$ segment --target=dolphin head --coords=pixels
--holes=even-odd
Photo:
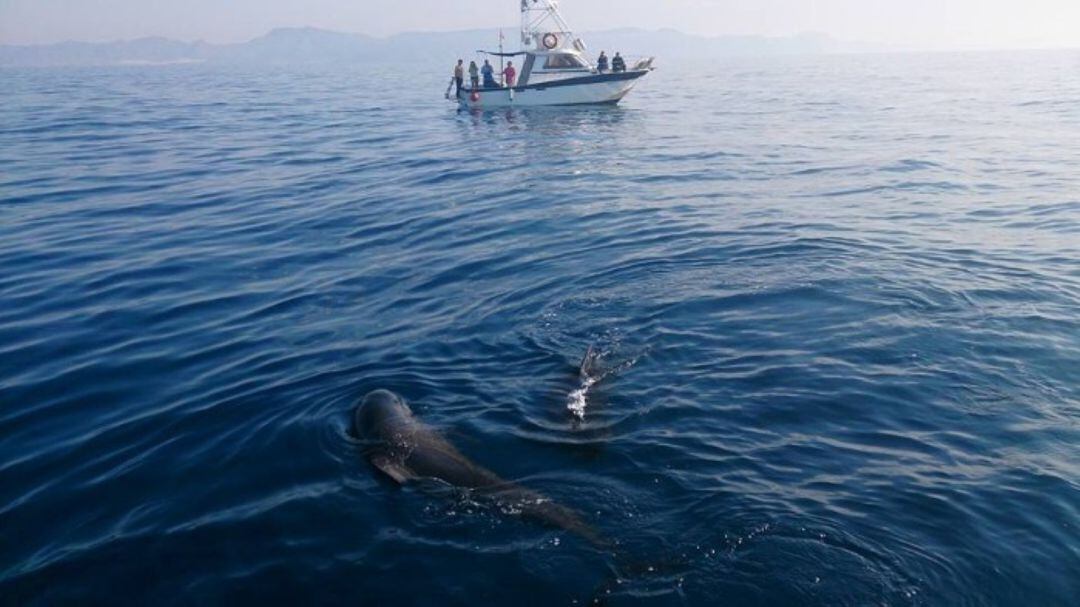
[[[371,440],[382,438],[388,433],[392,433],[405,424],[411,423],[412,413],[409,407],[400,396],[390,391],[380,389],[368,393],[354,411],[352,430],[355,437]]]

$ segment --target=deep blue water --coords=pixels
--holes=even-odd
[[[581,604],[610,589],[610,604],[845,605],[1076,605],[1080,581],[1080,52],[735,59],[697,66],[664,65],[618,108],[458,113],[441,98],[446,70],[235,69],[189,66],[0,72],[0,594],[3,604]],[[427,488],[398,489],[375,474],[348,433],[350,409],[366,390],[392,388],[477,462],[572,507],[620,548],[614,557],[567,533],[517,519],[485,501]],[[589,390],[583,423],[566,410],[580,356],[594,342],[613,374]]]

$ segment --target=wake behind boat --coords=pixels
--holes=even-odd
[[[521,106],[616,104],[626,96],[641,78],[652,70],[653,57],[635,61],[628,70],[625,60],[618,54],[609,60],[603,55],[595,65],[585,56],[585,43],[572,32],[560,13],[557,0],[521,0],[521,51],[477,51],[499,61],[499,73],[503,80],[496,84],[491,77],[492,68],[485,75],[483,84],[474,78],[467,87],[459,80],[455,99],[464,109],[482,109]]]

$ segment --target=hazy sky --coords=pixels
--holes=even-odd
[[[711,35],[728,34],[786,35],[809,31],[828,33],[841,40],[930,48],[1080,46],[1080,0],[562,0],[563,12],[574,29],[589,30],[628,26],[650,28],[670,27],[691,33]],[[78,40],[99,41],[157,35],[189,40],[203,39],[214,42],[245,41],[280,26],[311,26],[383,36],[407,30],[446,30],[514,26],[518,19],[516,0],[199,0],[0,0],[0,43],[20,44]]]

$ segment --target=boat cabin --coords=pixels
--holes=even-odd
[[[527,52],[518,82],[520,86],[543,83],[591,74],[594,70],[593,66],[576,50],[558,49],[550,51]]]

